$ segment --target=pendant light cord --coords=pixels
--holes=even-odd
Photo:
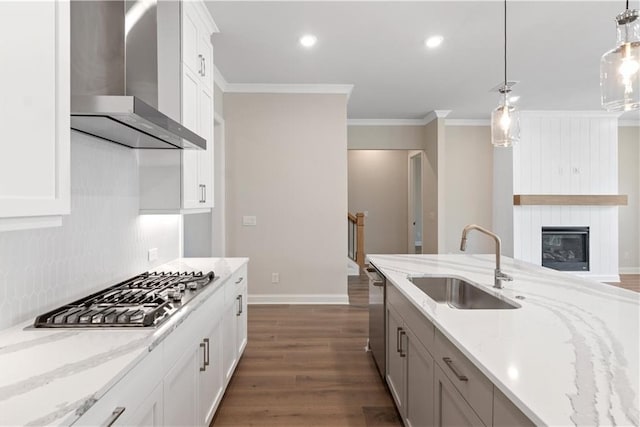
[[[508,89],[507,84],[507,0],[504,0],[504,89],[506,90]]]

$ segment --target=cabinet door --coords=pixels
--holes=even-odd
[[[201,80],[208,89],[212,91],[213,89],[213,49],[211,41],[211,33],[207,28],[207,26],[203,23],[199,32],[198,47],[198,54],[202,56],[202,67]]]
[[[199,382],[199,398],[200,404],[199,417],[199,425],[208,425],[212,419],[216,408],[222,396],[223,386],[223,376],[221,358],[221,333],[220,322],[216,322],[216,324],[207,335],[204,349],[206,356],[206,363],[204,367],[205,371],[200,371]]]
[[[236,337],[236,347],[237,357],[240,358],[247,344],[247,288],[246,277],[242,277],[241,283],[236,285],[238,288],[238,302],[237,300],[238,309],[236,318],[237,322]]]
[[[199,35],[198,30],[201,24],[194,7],[188,2],[181,2],[182,8],[182,62],[195,74],[201,75],[202,62],[198,52]]]
[[[207,142],[206,150],[198,151],[198,175],[199,185],[201,185],[202,197],[203,202],[199,204],[202,207],[209,208],[214,207],[214,188],[213,175],[214,153],[214,131],[213,92],[202,84],[199,88],[199,135],[205,138]]]
[[[470,426],[484,426],[484,425],[468,403],[464,399],[438,366],[435,366],[434,372],[435,374],[435,424],[438,426],[449,426],[453,427]]]
[[[182,151],[182,204],[185,209],[201,207],[202,194],[199,182],[198,173],[198,158],[200,150],[187,149]],[[183,66],[182,119],[182,124],[192,131],[198,133],[199,123],[199,89],[197,77],[187,68]]]
[[[162,384],[158,384],[156,387],[139,407],[133,411],[130,417],[123,418],[122,425],[133,426],[138,426],[142,427],[147,426],[163,426],[163,388]],[[114,425],[118,425],[115,422]]]
[[[199,362],[202,360],[200,347],[196,350],[187,350],[171,369],[164,379],[164,421],[166,426],[193,426],[198,425],[197,398],[198,385],[197,384],[199,370],[200,366]]]
[[[387,320],[387,359],[386,380],[399,412],[404,419],[405,415],[405,392],[404,369],[404,358],[402,355],[406,353],[400,351],[400,345],[403,343],[400,336],[403,329],[402,319],[391,307],[388,303],[386,308]]]
[[[406,352],[406,381],[407,385],[406,390],[406,400],[405,413],[407,426],[420,427],[433,425],[434,421],[434,413],[433,409],[434,395],[433,391],[434,365],[434,360],[410,329],[407,329]]]
[[[237,349],[235,341],[236,337],[237,320],[236,319],[237,306],[234,299],[233,303],[225,305],[222,324],[222,361],[224,378],[225,384],[229,381],[236,363],[237,353]],[[232,283],[226,285],[224,286],[232,285]]]
[[[69,49],[69,2],[34,2],[12,1],[0,3],[0,55],[3,65],[0,69],[0,79],[2,90],[0,109],[2,142],[0,144],[0,229],[39,227],[37,219],[25,220],[19,226],[16,217],[38,217],[68,214],[70,210],[70,118]],[[58,218],[49,222],[40,220],[40,226],[61,225]]]

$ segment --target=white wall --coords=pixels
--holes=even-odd
[[[628,205],[619,207],[619,217],[620,273],[627,273],[640,274],[640,127],[619,127],[619,193],[628,195]]]
[[[513,194],[618,194],[618,137],[617,118],[610,115],[595,113],[588,115],[568,112],[556,113],[530,112],[522,115],[521,124],[522,140],[513,149]],[[514,257],[541,265],[541,226],[590,226],[590,271],[586,273],[575,273],[604,281],[618,280],[618,207],[604,206],[514,206]]]
[[[424,126],[414,125],[405,126],[403,125],[396,126],[392,125],[348,125],[348,148],[351,150],[365,150],[369,149],[378,150],[420,150],[424,149]]]
[[[248,256],[251,260],[249,267],[249,297],[251,302],[347,302],[347,151],[346,96],[325,94],[247,94],[225,93],[224,105],[227,145],[227,253],[231,256]],[[256,216],[257,226],[242,226],[242,219],[244,215]],[[280,284],[271,284],[272,273],[280,273]]]
[[[407,150],[348,150],[348,207],[351,214],[368,211],[365,220],[365,254],[384,254],[407,253],[408,203],[408,177]]]
[[[64,217],[62,227],[0,233],[0,329],[34,317],[48,310],[116,282],[178,257],[179,245],[179,216],[138,216],[138,171],[136,151],[87,136],[72,132],[71,165],[71,215]],[[158,248],[159,260],[152,263],[147,262],[147,250],[154,247]]]
[[[445,253],[458,253],[462,231],[465,226],[474,223],[492,229],[493,213],[491,201],[493,197],[492,182],[493,160],[493,148],[490,142],[490,128],[485,126],[446,126],[445,176],[445,188],[444,193],[446,214]],[[471,233],[468,240],[466,253],[495,253],[493,241],[485,235]]]

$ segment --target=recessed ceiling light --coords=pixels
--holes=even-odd
[[[315,45],[317,41],[317,37],[313,35],[309,34],[300,37],[299,42],[302,46],[306,48],[310,48],[314,46]]]
[[[433,48],[437,47],[443,42],[444,38],[443,36],[437,35],[436,36],[432,36],[428,38],[425,42],[425,45],[429,48]]]

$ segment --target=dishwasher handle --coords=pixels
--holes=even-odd
[[[377,270],[373,267],[368,267],[364,269],[367,276],[369,280],[370,284],[380,287],[384,286],[385,281],[384,277],[380,277],[380,275]]]

